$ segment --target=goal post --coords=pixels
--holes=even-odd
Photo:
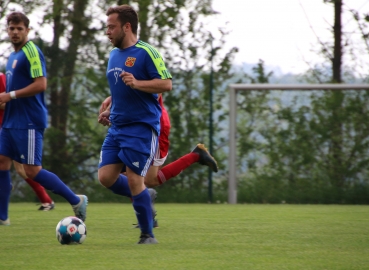
[[[267,90],[369,90],[369,84],[231,84],[229,87],[229,99],[230,103],[229,114],[229,156],[228,165],[229,169],[228,180],[228,204],[237,204],[237,146],[236,132],[237,128],[237,93],[240,91],[249,91],[254,90],[258,91]]]

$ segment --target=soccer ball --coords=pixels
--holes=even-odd
[[[87,231],[86,226],[82,220],[78,218],[73,216],[69,216],[69,217],[64,218],[57,224],[56,229],[56,235],[57,239],[60,243],[64,245],[65,244],[69,245],[70,244],[82,244],[86,237],[87,233]]]

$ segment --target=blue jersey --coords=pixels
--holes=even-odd
[[[28,41],[18,52],[12,52],[8,60],[6,68],[6,91],[7,93],[21,89],[33,83],[35,77],[46,77],[46,69],[44,56],[41,51],[32,41]],[[13,99],[6,103],[3,121],[3,128],[24,129],[43,129],[47,127],[47,110],[44,99],[44,93],[42,92],[33,96],[24,98]]]
[[[149,124],[159,135],[160,127],[161,108],[157,99],[158,95],[144,92],[139,90],[133,89],[125,85],[119,76],[123,70],[130,73],[138,80],[167,79],[173,78],[167,70],[161,56],[155,48],[148,44],[139,40],[135,45],[125,49],[114,48],[110,54],[106,75],[109,83],[112,99],[112,104],[110,112],[110,120],[113,125],[118,127],[138,123]]]

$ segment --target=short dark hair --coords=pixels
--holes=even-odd
[[[17,24],[23,22],[26,27],[29,28],[29,25],[30,21],[26,15],[20,12],[11,12],[7,17],[7,25],[9,25],[11,21],[12,22]]]
[[[119,6],[111,7],[107,10],[106,15],[108,16],[112,14],[117,13],[118,14],[118,18],[122,26],[127,23],[127,22],[131,24],[132,33],[137,34],[138,24],[138,15],[137,13],[131,6],[127,5],[121,5]]]

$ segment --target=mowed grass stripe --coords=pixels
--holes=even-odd
[[[37,211],[37,206],[29,203],[12,203],[10,207],[11,226],[0,226],[0,269],[160,269],[356,269],[369,269],[369,206],[315,205],[276,205],[172,204],[157,204],[159,228],[153,230],[160,244],[156,245],[137,245],[139,230],[131,227],[136,220],[131,204],[106,204],[90,203],[86,224],[88,232],[87,239],[82,245],[64,246],[59,244],[55,236],[55,227],[59,220],[74,213],[67,203],[58,203],[55,210],[48,212]]]

